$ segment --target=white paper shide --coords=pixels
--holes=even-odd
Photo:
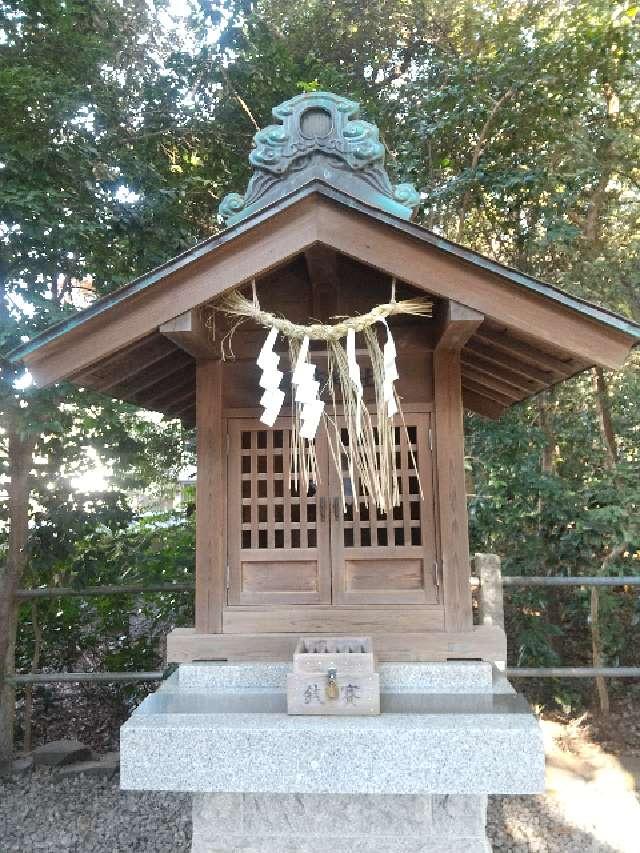
[[[396,347],[390,330],[386,320],[380,321],[384,324],[387,336],[383,351],[384,372],[383,387],[384,400],[386,404],[388,417],[392,417],[397,413],[398,409],[394,391],[394,383],[399,377],[396,362]]]
[[[356,398],[356,425],[358,438],[362,433],[362,406],[363,388],[360,369],[356,357],[356,352],[355,329],[349,328],[347,332],[346,347],[347,359],[349,376],[354,387]]]
[[[308,361],[309,339],[306,335],[302,342],[292,377],[292,383],[294,390],[294,399],[300,407],[300,417],[301,423],[300,436],[310,440],[314,439],[316,435],[325,404],[319,397],[320,382],[315,379],[316,366]]]
[[[278,368],[280,357],[273,349],[278,333],[276,328],[272,326],[257,358],[257,363],[262,372],[259,384],[263,391],[260,403],[263,408],[260,421],[269,427],[273,426],[279,414],[285,398],[285,392],[280,389],[280,384],[283,378],[283,373]]]

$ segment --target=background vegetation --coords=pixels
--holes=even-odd
[[[632,4],[598,0],[482,0],[432,3],[427,0],[237,0],[217,3],[210,0],[0,0],[0,296],[0,352],[8,352],[21,340],[219,230],[216,209],[223,194],[246,186],[251,140],[256,128],[269,123],[271,106],[301,91],[326,88],[360,100],[366,117],[380,125],[391,172],[425,190],[418,221],[445,236],[640,321],[640,9]],[[468,418],[468,458],[473,549],[500,553],[506,574],[635,574],[640,560],[640,381],[637,355],[618,373],[584,375],[511,411],[499,424]],[[0,417],[5,487],[15,459],[27,458],[31,536],[21,586],[180,579],[192,573],[191,524],[183,510],[170,526],[141,520],[134,496],[171,484],[191,457],[190,438],[177,423],[142,417],[133,408],[65,386],[43,391],[25,385],[7,363],[0,379]],[[143,605],[122,598],[84,603],[75,598],[21,609],[17,659],[20,669],[33,665],[33,619],[40,634],[39,667],[145,668],[158,665],[157,626],[191,618],[185,596],[149,600],[150,637],[130,630],[130,616]],[[593,650],[587,624],[594,605],[586,593],[537,590],[510,592],[510,654],[518,664],[587,663]],[[599,593],[602,662],[638,663],[640,609],[631,590]],[[107,490],[85,493],[73,482],[98,459],[111,471]],[[533,690],[541,703],[582,701],[581,688],[546,682]],[[0,505],[1,547],[7,550],[7,492]]]

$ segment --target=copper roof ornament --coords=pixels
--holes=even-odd
[[[411,183],[392,184],[384,167],[385,151],[376,126],[359,118],[360,105],[356,102],[329,92],[313,92],[297,96],[275,107],[272,112],[278,123],[257,131],[249,160],[254,170],[244,196],[234,193],[226,195],[219,207],[219,214],[228,226],[233,225],[311,181],[322,181],[370,205],[404,219],[410,219],[420,200],[420,194]]]

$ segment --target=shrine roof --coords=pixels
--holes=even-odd
[[[190,389],[195,393],[195,357],[214,355],[202,338],[190,351],[184,345],[184,323],[180,318],[209,304],[223,293],[274,273],[320,247],[440,300],[450,299],[483,314],[484,323],[463,349],[465,404],[475,411],[496,417],[510,405],[591,366],[620,367],[630,349],[640,341],[639,324],[446,239],[410,220],[421,195],[409,184],[392,184],[384,167],[384,152],[376,127],[359,119],[357,103],[328,93],[307,93],[278,106],[272,111],[277,123],[258,132],[250,158],[253,174],[244,195],[233,193],[224,198],[219,211],[229,227],[46,330],[11,353],[11,360],[24,362],[40,385],[66,379],[190,421],[194,412]],[[161,386],[149,395],[143,373],[151,364]],[[176,388],[174,395],[162,388],[162,365]]]
[[[445,238],[418,224],[397,217],[370,205],[317,178],[255,212],[250,218],[241,220],[174,257],[166,262],[96,301],[70,317],[51,326],[10,353],[11,361],[18,361],[81,324],[106,312],[113,307],[151,287],[165,278],[215,251],[257,225],[305,197],[318,194],[378,221],[401,233],[408,235],[464,262],[496,274],[521,288],[543,296],[632,337],[640,343],[640,325],[620,314],[573,295],[549,283],[526,274]]]

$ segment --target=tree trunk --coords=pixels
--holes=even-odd
[[[6,563],[0,567],[0,768],[11,766],[13,751],[13,736],[15,713],[15,687],[4,680],[15,673],[15,651],[17,620],[17,604],[15,594],[27,563],[29,488],[29,478],[35,439],[23,437],[12,420],[8,428],[9,486],[9,528],[8,551]]]
[[[613,469],[617,462],[618,455],[617,442],[612,420],[607,382],[602,367],[594,367],[592,377],[601,435],[604,443],[606,454],[606,465],[609,470]]]
[[[29,753],[32,749],[32,728],[33,706],[33,684],[27,684],[25,688],[24,721],[24,728],[23,749],[24,753]],[[39,668],[41,648],[42,644],[42,631],[40,627],[38,615],[38,604],[35,600],[31,602],[32,626],[34,638],[34,643],[31,669],[32,673],[37,672]]]
[[[598,667],[603,666],[602,641],[600,629],[599,612],[599,591],[597,587],[592,587],[591,592],[590,612],[591,620],[592,652],[593,667]],[[596,685],[599,701],[601,713],[605,716],[609,714],[609,696],[606,681],[603,676],[596,676]]]
[[[537,400],[539,416],[538,422],[545,439],[545,446],[541,449],[540,460],[541,473],[552,477],[556,470],[556,442],[554,430],[554,415],[555,393],[553,388],[538,395]],[[550,627],[562,625],[562,608],[563,600],[556,590],[549,590],[546,595],[545,620]],[[542,540],[547,537],[547,530],[543,526],[543,516],[545,508],[544,499],[540,492],[538,500],[538,533]],[[540,568],[540,574],[549,576],[557,574],[557,561],[545,559]],[[560,656],[562,651],[560,639],[550,632],[548,640],[549,647],[553,650],[556,655]]]
[[[494,101],[491,109],[485,122],[481,128],[475,145],[472,154],[470,165],[470,170],[473,174],[478,166],[481,157],[484,152],[493,121],[502,107],[515,93],[515,87],[511,86],[500,98]],[[471,192],[468,188],[464,193],[461,200],[458,211],[457,236],[457,241],[462,243],[466,224],[466,217],[472,196]]]
[[[596,405],[601,436],[605,450],[605,465],[609,471],[614,471],[618,460],[618,449],[611,411],[607,381],[603,369],[599,367],[594,367],[592,374]],[[596,588],[592,588],[591,597],[591,625],[593,666],[602,666],[604,661],[599,616],[599,605],[600,591]],[[601,676],[596,676],[596,687],[601,711],[603,715],[609,714],[609,699],[607,683],[605,678]],[[601,574],[607,574],[609,565],[621,556],[626,547],[626,543],[621,543],[613,549],[604,559],[601,568]]]
[[[541,469],[542,473],[550,475],[555,472],[555,439],[552,408],[555,400],[555,393],[553,389],[538,394],[539,423],[545,438],[545,444],[541,454]]]

